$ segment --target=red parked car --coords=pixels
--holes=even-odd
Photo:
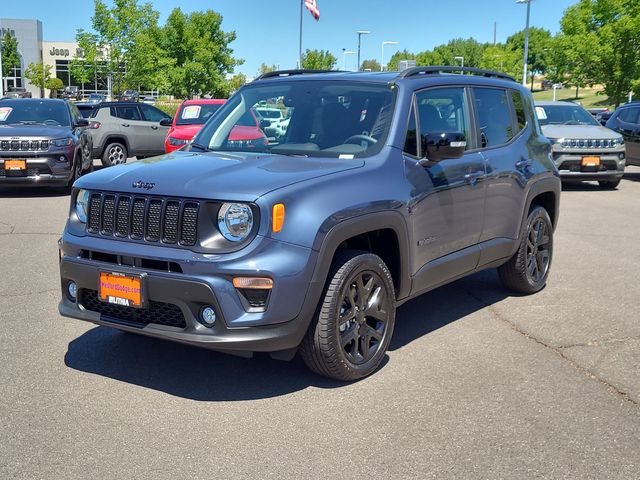
[[[222,99],[201,99],[199,100],[185,100],[180,106],[174,118],[165,140],[165,151],[169,153],[180,148],[189,142],[201,129],[206,122],[226,100]],[[262,130],[255,114],[251,110],[251,115],[245,115],[232,130],[228,141],[239,144],[261,146],[268,144],[267,138]]]

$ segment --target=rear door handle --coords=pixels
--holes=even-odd
[[[484,171],[475,171],[477,172],[472,172],[464,175],[464,178],[466,182],[472,185],[476,183],[479,179],[483,177],[485,173]]]
[[[518,169],[525,169],[532,166],[533,162],[532,159],[527,159],[525,160],[521,160],[516,162],[515,167]]]
[[[131,125],[129,124],[120,124],[124,127],[128,127]]]

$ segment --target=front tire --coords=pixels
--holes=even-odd
[[[102,156],[102,161],[103,165],[107,167],[126,163],[128,156],[127,148],[124,144],[117,142],[112,142],[107,145]]]
[[[518,249],[514,255],[504,264],[497,269],[501,281],[505,287],[519,293],[530,294],[538,292],[546,285],[553,253],[553,225],[547,212],[542,206],[534,206],[530,210]]]
[[[345,381],[352,381],[368,376],[377,369],[385,355],[392,336],[395,322],[395,297],[392,277],[385,263],[376,255],[355,251],[348,251],[336,258],[325,294],[319,306],[317,317],[313,320],[301,345],[300,353],[307,366],[316,373],[334,379]]]
[[[608,189],[613,190],[617,188],[621,181],[620,177],[619,179],[609,180],[600,180],[599,182],[599,186],[604,189]]]

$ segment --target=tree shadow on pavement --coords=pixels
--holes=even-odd
[[[337,388],[347,384],[324,378],[310,372],[298,356],[291,362],[276,361],[265,354],[259,354],[252,359],[247,359],[171,342],[122,332],[106,327],[96,327],[70,342],[65,357],[65,364],[71,368],[160,391],[176,396],[201,401],[236,401],[260,399],[283,395],[311,387],[322,388]],[[492,303],[505,297],[507,293],[500,285],[494,270],[477,274],[426,294],[403,305],[397,311],[395,333],[389,350],[400,349],[414,340],[485,307],[487,300],[469,294],[469,288],[479,287],[486,291],[482,294]],[[380,368],[384,368],[389,359],[387,355]]]

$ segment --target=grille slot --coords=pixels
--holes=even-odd
[[[105,303],[99,300],[97,291],[89,289],[80,289],[79,296],[79,303],[87,310],[99,313],[108,318],[103,318],[103,320],[113,319],[145,326],[151,323],[182,328],[186,328],[186,322],[181,309],[176,305],[162,302],[150,301],[148,308],[143,309],[139,309]]]
[[[150,242],[160,242],[164,244],[187,246],[194,246],[197,242],[198,234],[197,230],[198,226],[199,203],[191,200],[182,200],[173,198],[165,199],[154,197],[133,197],[129,195],[120,195],[108,193],[92,193],[89,202],[89,216],[87,226],[87,232],[104,236],[116,236],[120,238],[128,238]]]

